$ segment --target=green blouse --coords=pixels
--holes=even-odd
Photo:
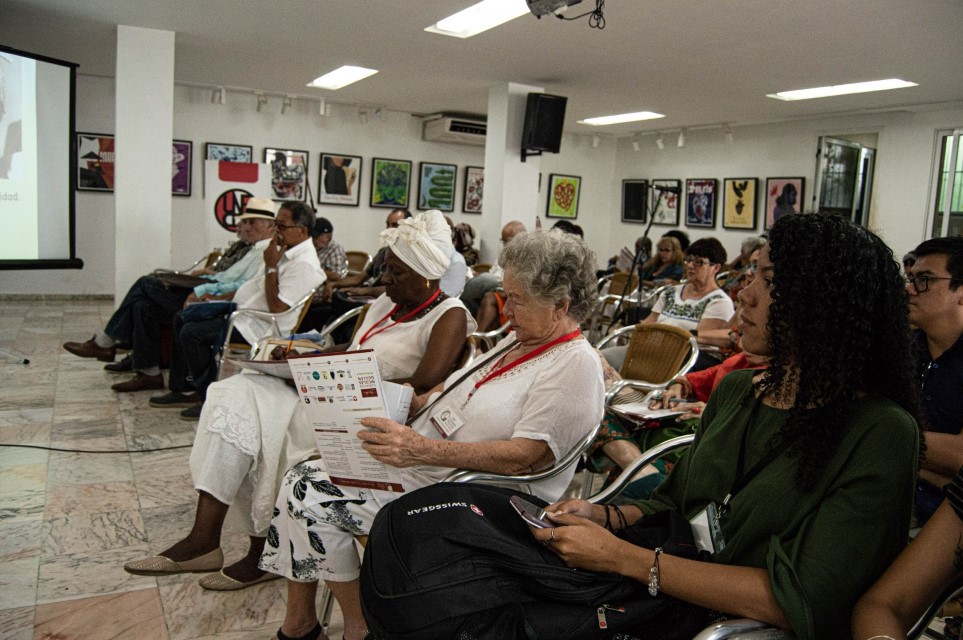
[[[715,556],[718,563],[768,569],[773,592],[799,640],[849,640],[851,607],[906,545],[913,499],[918,450],[918,432],[914,419],[896,404],[879,396],[866,396],[856,401],[850,424],[813,491],[804,493],[796,484],[796,460],[786,453],[779,455],[738,493],[721,521],[726,547]],[[733,372],[720,383],[708,402],[694,443],[649,500],[636,503],[645,514],[675,508],[691,519],[711,501],[720,504],[733,485],[743,433],[756,405],[756,414],[748,433],[744,467],[748,470],[767,454],[770,439],[787,417],[788,411],[768,407],[747,397],[755,370]]]

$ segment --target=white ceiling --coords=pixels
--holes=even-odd
[[[963,0],[607,0],[605,30],[590,29],[586,18],[571,22],[528,15],[464,41],[425,32],[423,28],[470,4],[469,0],[0,0],[0,44],[80,63],[80,73],[108,75],[115,73],[115,24],[176,31],[176,81],[326,97],[331,101],[369,105],[415,113],[450,111],[485,113],[489,87],[510,81],[545,87],[546,92],[569,96],[566,131],[622,136],[637,132],[720,125],[748,125],[825,115],[899,109],[921,110],[963,107]],[[894,77],[918,82],[919,88],[790,103],[764,97],[775,91]],[[313,78],[346,63],[380,69],[377,75],[333,93],[305,87]],[[661,120],[599,128],[575,124],[584,117],[640,110],[653,110],[667,115]],[[595,0],[586,0],[569,10],[570,17],[591,9]]]

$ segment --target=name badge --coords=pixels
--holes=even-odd
[[[465,424],[465,421],[454,407],[447,405],[434,412],[429,418],[430,422],[442,438],[446,439]]]
[[[702,551],[706,551],[713,554],[721,552],[725,547],[725,541],[719,520],[720,512],[715,502],[710,502],[706,507],[690,520],[690,524],[697,548]]]

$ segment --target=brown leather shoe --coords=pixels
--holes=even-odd
[[[100,361],[105,362],[114,362],[116,351],[115,347],[102,347],[96,344],[95,339],[92,338],[85,342],[67,342],[62,345],[65,350],[77,356],[84,358],[95,358]]]
[[[115,384],[111,386],[112,390],[118,392],[133,392],[145,390],[156,390],[165,388],[163,376],[161,374],[155,375],[147,375],[138,371],[134,378],[127,381]]]

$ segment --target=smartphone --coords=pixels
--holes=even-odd
[[[523,499],[513,495],[510,499],[510,503],[526,523],[537,528],[551,528],[556,526],[546,518],[546,512],[541,508]]]

